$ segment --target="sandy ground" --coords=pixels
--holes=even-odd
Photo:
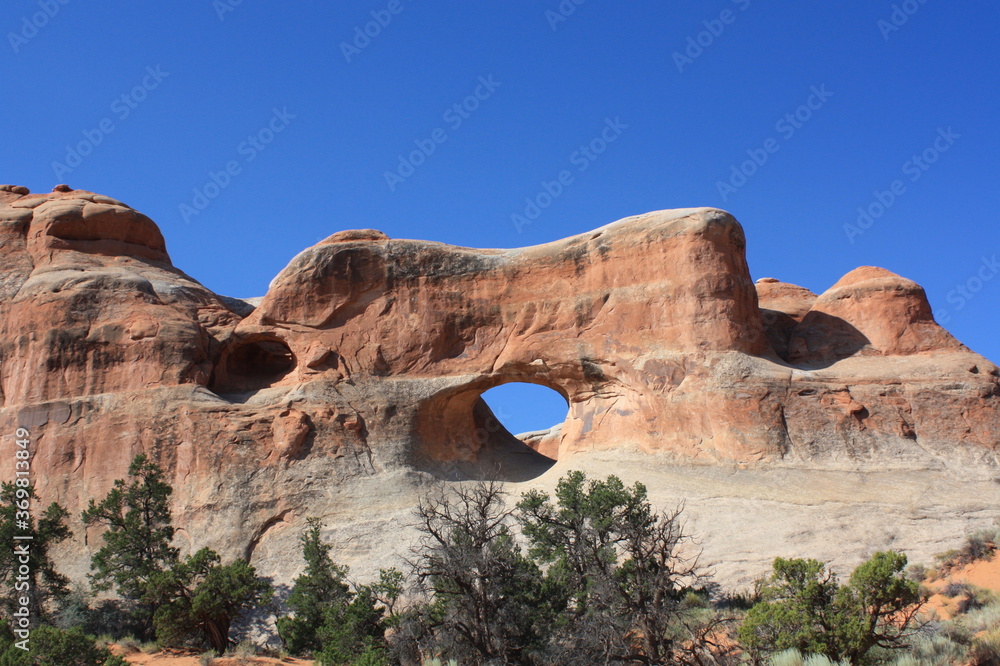
[[[183,655],[172,652],[161,651],[152,654],[140,653],[124,655],[129,664],[157,666],[201,666],[200,657],[196,655]],[[296,666],[311,666],[316,663],[311,660],[288,658],[282,660],[262,657],[255,657],[250,659],[234,658],[217,658],[212,661],[212,666],[254,666],[273,665]]]
[[[994,553],[993,559],[974,562],[956,570],[951,571],[946,577],[925,583],[927,587],[936,592],[941,590],[950,583],[964,583],[991,591],[1000,597],[1000,555]],[[955,615],[961,596],[952,598],[939,594],[933,594],[928,601],[928,606],[935,611],[943,619],[949,619]]]

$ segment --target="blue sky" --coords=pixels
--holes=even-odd
[[[940,320],[967,345],[998,362],[1000,207],[1000,5],[994,2],[948,3],[938,0],[766,3],[759,0],[718,0],[682,3],[557,0],[458,3],[394,0],[280,3],[261,0],[180,0],[168,3],[65,0],[8,0],[0,26],[0,58],[7,75],[1,111],[0,181],[44,191],[61,182],[120,198],[158,221],[175,264],[220,294],[257,296],[295,253],[340,229],[374,227],[394,237],[428,239],[476,247],[511,247],[535,244],[579,233],[629,215],[662,208],[719,206],[735,214],[747,231],[753,277],[774,276],[821,292],[857,265],[880,265],[923,284]],[[531,416],[533,411],[511,403],[498,410]]]

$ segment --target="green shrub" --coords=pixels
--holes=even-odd
[[[1000,629],[1000,601],[993,601],[969,612],[962,619],[962,623],[970,632],[974,634]]]
[[[0,666],[129,666],[125,660],[111,653],[108,649],[97,647],[94,638],[85,634],[78,628],[65,630],[49,626],[40,626],[31,632],[28,651],[24,651],[12,643],[8,643],[0,659]]]
[[[131,616],[130,621],[138,625],[140,636],[145,639],[153,639],[153,617],[157,605],[142,601],[152,577],[177,562],[179,550],[170,545],[175,532],[171,524],[170,499],[174,489],[164,481],[163,470],[142,453],[133,459],[128,471],[129,479],[117,479],[106,497],[99,502],[91,499],[81,518],[86,526],[107,526],[101,537],[104,545],[92,556],[90,580],[94,592],[113,590],[124,600]]]
[[[245,639],[226,652],[225,656],[233,660],[235,664],[248,664],[252,663],[252,659],[258,655],[258,650],[256,645],[250,639]]]
[[[703,609],[710,608],[711,604],[707,594],[699,591],[691,590],[685,593],[681,603],[686,607],[692,609]]]
[[[972,559],[971,561],[990,558],[1000,542],[1000,527],[994,526],[995,527],[981,529],[974,531],[966,537],[966,542],[962,549],[964,554]]]
[[[143,633],[143,624],[136,619],[137,612],[134,605],[118,599],[104,599],[96,602],[86,593],[81,590],[75,590],[61,606],[52,623],[57,627],[66,629],[79,626],[87,635],[107,634],[117,641],[126,638],[130,638]]]
[[[142,644],[138,639],[130,635],[118,639],[117,643],[121,649],[122,649],[127,653],[131,653],[140,652],[142,648]]]
[[[776,654],[771,657],[768,662],[768,666],[850,666],[848,661],[835,662],[822,655],[815,655],[805,656],[797,650],[793,648]]]
[[[917,638],[913,643],[908,654],[894,661],[892,666],[951,666],[962,662],[966,655],[966,646],[955,641],[947,636],[939,633]]]
[[[995,666],[1000,663],[1000,630],[994,630],[982,636],[975,638],[970,646],[968,655],[970,662],[973,666]]]
[[[221,565],[219,555],[208,548],[204,548],[168,570],[154,573],[149,581],[144,602],[157,609],[154,618],[157,638],[164,644],[178,646],[206,641],[218,654],[224,653],[230,641],[229,635],[232,622],[252,609],[268,606],[273,594],[273,589],[268,581],[258,576],[254,567],[241,558],[227,565]]]
[[[968,593],[970,590],[970,586],[963,582],[951,582],[940,590],[941,595],[948,598],[953,598],[962,594]]]
[[[773,573],[762,589],[762,601],[751,608],[739,630],[740,641],[751,655],[764,655],[793,648],[807,654],[827,655],[834,659],[845,659],[854,664],[874,662],[882,656],[868,653],[874,649],[904,649],[912,630],[911,625],[921,602],[917,583],[905,577],[906,556],[892,551],[875,553],[870,559],[857,567],[844,586],[820,561],[777,558],[773,564]]]
[[[286,604],[294,614],[279,617],[275,626],[288,652],[297,655],[315,654],[321,664],[357,664],[374,665],[386,663],[386,647],[385,632],[390,620],[392,606],[402,591],[402,574],[394,569],[380,571],[380,581],[369,585],[348,585],[347,578],[348,569],[333,562],[330,556],[333,547],[321,540],[321,522],[311,517],[307,522],[308,527],[300,538],[306,569],[296,580]]]
[[[940,592],[943,596],[950,598],[961,597],[958,602],[956,610],[958,614],[964,614],[984,607],[996,601],[995,595],[989,590],[968,584],[964,582],[953,582],[944,587]]]
[[[976,561],[991,559],[1000,542],[1000,525],[989,528],[977,530],[967,535],[961,548],[947,551],[935,557],[941,564],[941,568],[945,570],[961,567]]]

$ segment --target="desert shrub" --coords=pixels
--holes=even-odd
[[[956,610],[957,614],[964,614],[984,607],[996,601],[996,597],[991,591],[962,582],[957,582],[948,584],[940,593],[949,598],[961,597],[956,606]]]
[[[736,611],[747,611],[762,600],[762,592],[763,580],[757,580],[750,589],[744,592],[731,592],[723,593],[716,604],[716,607],[720,609],[728,609]]]
[[[774,654],[767,662],[767,666],[802,666],[804,659],[802,653],[796,649],[792,648]]]
[[[899,657],[894,661],[892,662],[892,666],[926,666],[915,657],[911,655],[905,655],[900,657]]]
[[[685,593],[681,602],[684,607],[691,609],[707,609],[711,607],[710,599],[704,592],[691,590]]]
[[[936,570],[939,576],[945,573],[956,565],[960,558],[962,552],[958,549],[950,549],[942,553],[935,555],[934,558],[938,563]]]
[[[990,558],[995,548],[994,535],[985,533],[982,530],[966,536],[966,542],[960,551],[961,559],[962,563],[969,563]]]
[[[117,644],[127,653],[132,653],[141,652],[143,644],[135,637],[130,635],[121,638],[117,640]]]
[[[953,598],[960,595],[969,593],[971,589],[967,583],[961,582],[951,582],[940,590],[940,594],[948,598]]]
[[[969,648],[968,655],[969,663],[973,666],[995,666],[1000,663],[1000,630],[995,630],[975,638]]]
[[[960,622],[950,621],[941,623],[937,630],[937,635],[942,636],[955,643],[966,645],[972,640],[972,633]]]
[[[329,651],[329,647],[317,656],[317,664],[320,666],[389,666],[390,662],[388,657],[386,648],[380,645],[374,645],[366,648],[362,651],[351,655],[345,659],[334,652],[334,656],[332,659],[324,656]]]
[[[234,664],[240,665],[253,663],[253,659],[258,655],[258,650],[256,645],[248,639],[245,639],[226,652],[225,656],[231,659]]]
[[[387,647],[385,633],[391,619],[392,607],[402,590],[402,574],[394,569],[380,571],[379,582],[368,585],[350,585],[347,580],[348,569],[333,562],[330,556],[332,546],[321,541],[321,525],[318,519],[309,519],[307,528],[300,540],[306,571],[296,579],[287,603],[294,614],[277,619],[277,630],[287,650],[296,655],[314,654],[321,664],[384,664]]]
[[[912,564],[906,569],[906,574],[909,579],[919,583],[929,579],[929,575],[933,570],[928,568],[923,564]]]
[[[939,561],[942,569],[947,570],[961,567],[976,561],[991,559],[1000,542],[1000,526],[977,530],[967,535],[961,548],[947,551],[935,557]]]
[[[21,605],[17,602],[24,595],[15,588],[15,583],[29,585],[32,592],[28,597],[30,614],[34,621],[51,622],[51,614],[58,604],[67,597],[70,591],[68,578],[56,570],[50,554],[51,550],[71,535],[65,520],[69,513],[57,503],[51,504],[39,518],[29,514],[25,521],[23,515],[31,499],[36,497],[33,486],[23,488],[5,481],[0,488],[0,542],[16,546],[0,548],[0,607],[8,615]],[[24,535],[30,533],[32,545],[24,552],[14,542],[15,534]],[[18,564],[28,564],[27,581],[16,575]]]
[[[1000,604],[989,591],[970,586],[963,586],[963,601],[969,598],[984,600],[980,606],[949,621],[927,627],[928,632],[914,639],[907,655],[908,660],[897,660],[892,666],[949,666],[953,664],[965,664],[969,666],[995,666],[1000,663]]]
[[[892,666],[951,666],[962,662],[965,658],[967,646],[956,642],[950,638],[940,633],[922,636],[913,641],[908,654],[900,657],[894,662]]]
[[[31,632],[29,644],[30,650],[25,651],[15,646],[12,641],[5,644],[0,660],[0,666],[129,666],[125,660],[113,654],[107,648],[97,647],[94,638],[85,634],[79,628],[65,629],[42,625]]]
[[[158,639],[166,645],[181,646],[205,641],[219,654],[223,654],[230,643],[230,629],[234,621],[252,609],[266,607],[271,601],[273,589],[269,581],[258,576],[255,568],[243,559],[238,559],[227,565],[222,565],[218,554],[206,547],[182,561],[175,564],[168,570],[154,573],[148,583],[143,601],[156,609],[154,620]]]
[[[839,662],[835,662],[822,655],[811,655],[805,656],[794,648],[777,653],[767,661],[768,666],[849,666],[849,662],[845,661]]]
[[[150,579],[177,562],[179,550],[169,544],[174,536],[169,505],[172,487],[164,481],[163,471],[141,453],[133,459],[128,472],[129,479],[118,479],[106,497],[98,503],[92,499],[81,517],[86,526],[103,526],[108,528],[102,535],[103,545],[92,557],[90,578],[95,593],[114,589],[128,603],[127,608],[133,612],[133,620],[141,626],[140,636],[147,639],[152,637],[153,621],[156,606],[143,602]]]
[[[962,622],[968,631],[974,634],[1000,629],[1000,601],[993,600],[993,601],[969,612],[962,618]]]
[[[85,591],[77,589],[71,592],[61,604],[59,609],[53,618],[53,626],[64,629],[79,627],[84,633],[93,635],[106,634],[117,640],[132,638],[144,630],[143,623],[136,619],[137,614],[132,604],[118,599],[103,599],[95,602]]]
[[[828,571],[823,563],[813,560],[777,558],[773,564],[773,572],[763,589],[763,599],[748,612],[739,631],[740,642],[753,655],[765,655],[792,648],[807,654],[825,655],[834,660],[846,660],[854,664],[873,663],[884,658],[872,650],[900,650],[907,647],[921,600],[916,582],[907,579],[903,573],[906,563],[906,555],[888,551],[876,553],[852,573],[846,585],[840,585],[835,574]]]
[[[539,656],[542,664],[625,663],[675,664],[728,663],[732,656],[728,641],[716,640],[731,629],[730,618],[718,615],[708,604],[710,584],[681,518],[682,507],[663,512],[656,511],[648,500],[646,488],[639,482],[628,488],[615,476],[589,481],[582,472],[571,471],[558,482],[554,499],[537,490],[523,494],[514,514],[528,543],[528,555],[544,574],[542,586],[553,593],[545,595],[555,613],[543,621],[554,623],[542,630],[550,635],[545,653]]]

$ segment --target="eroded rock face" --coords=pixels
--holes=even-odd
[[[881,268],[861,267],[850,272],[815,300],[792,334],[790,360],[800,364],[830,363],[855,354],[891,356],[905,356],[922,353],[960,352],[964,350],[961,344],[935,322],[924,290],[917,284]]]
[[[934,322],[924,291],[915,283],[878,268],[855,269],[822,295],[772,279],[751,282],[742,228],[729,214],[713,209],[662,211],[625,219],[563,241],[514,250],[475,250],[422,241],[394,240],[375,230],[340,231],[295,257],[257,304],[217,296],[172,266],[162,236],[150,219],[114,199],[65,187],[44,196],[0,186],[0,425],[6,442],[19,424],[32,432],[39,494],[78,515],[89,499],[103,496],[139,451],[158,459],[176,488],[174,510],[183,547],[211,546],[228,556],[246,556],[289,581],[297,571],[296,539],[306,516],[322,516],[333,529],[371,531],[353,538],[363,559],[413,505],[413,497],[427,478],[464,479],[495,473],[515,483],[550,483],[549,467],[587,466],[588,456],[626,451],[645,456],[642,466],[604,471],[642,479],[658,466],[712,465],[735,470],[975,467],[988,476],[997,464],[1000,439],[1000,369],[963,346]],[[569,401],[569,416],[559,428],[519,440],[501,427],[480,396],[487,389],[512,380],[539,383],[560,392]],[[98,539],[79,528],[64,555],[72,574],[81,576]],[[0,474],[12,475],[12,457],[0,459]],[[762,563],[782,552],[761,552]]]
[[[22,195],[0,207],[0,238],[3,245],[2,335],[3,366],[0,378],[5,404],[30,404],[56,399],[188,383],[207,384],[220,341],[226,338],[239,320],[213,293],[171,266],[162,235],[151,220],[117,200],[83,191],[58,191],[48,195]]]

